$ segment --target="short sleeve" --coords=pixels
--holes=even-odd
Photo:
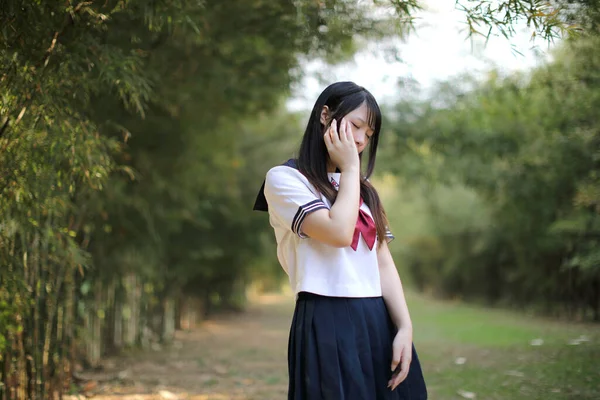
[[[395,238],[394,234],[390,231],[390,229],[386,227],[385,237],[387,242],[388,243],[389,243],[395,239]]]
[[[271,169],[266,175],[264,192],[268,205],[269,213],[277,220],[301,238],[306,238],[301,229],[304,219],[310,214],[320,209],[329,209],[326,205],[309,187],[308,180],[297,170],[293,168],[285,166],[279,166]]]

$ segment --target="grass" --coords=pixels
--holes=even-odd
[[[600,399],[600,326],[544,320],[502,310],[488,309],[461,304],[439,302],[413,294],[408,299],[415,330],[414,339],[425,372],[431,399],[452,399],[468,397],[465,392],[473,393],[477,399],[542,399],[547,400],[570,399]],[[568,342],[583,335],[590,339],[574,346]],[[541,345],[534,346],[530,343],[536,339],[542,339]],[[464,364],[455,362],[461,357]]]

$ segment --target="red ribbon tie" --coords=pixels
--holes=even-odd
[[[360,209],[363,203],[363,199],[361,197],[359,206],[359,212],[351,246],[353,250],[357,250],[359,239],[359,237],[361,234],[370,250],[372,250],[374,246],[376,240],[377,232],[375,224],[371,216],[368,215],[365,210]]]

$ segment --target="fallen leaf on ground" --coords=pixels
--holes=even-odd
[[[83,391],[86,392],[88,392],[96,388],[98,384],[98,382],[96,381],[88,381],[83,387]]]
[[[215,379],[215,376],[211,374],[201,374],[197,376],[197,379],[202,382],[210,381],[211,380]]]
[[[152,343],[151,346],[150,346],[152,350],[156,351],[160,351],[162,350],[162,346],[158,343]]]
[[[589,342],[590,340],[587,336],[583,335],[582,335],[578,338],[569,340],[567,343],[570,345],[578,345],[585,342]]]
[[[462,390],[458,390],[457,394],[464,398],[469,399],[474,399],[476,398],[476,394],[475,393]]]
[[[223,375],[228,373],[227,368],[221,365],[218,365],[214,366],[214,371],[218,374]]]
[[[130,371],[126,369],[121,371],[117,374],[118,379],[123,380],[124,380],[130,377]]]

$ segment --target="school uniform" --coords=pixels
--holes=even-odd
[[[270,223],[276,235],[278,260],[288,276],[296,297],[296,304],[288,343],[289,400],[422,400],[428,397],[420,365],[414,346],[412,360],[408,376],[393,392],[386,385],[393,374],[390,370],[392,354],[392,344],[396,331],[383,300],[377,258],[377,234],[369,206],[361,202],[357,224],[351,247],[337,248],[310,238],[302,230],[302,223],[309,214],[321,209],[330,209],[331,205],[297,168],[294,159],[270,169],[255,204],[254,210],[268,211]],[[335,189],[339,187],[341,173],[329,173],[328,177]],[[394,237],[388,230],[385,240],[391,241]]]

